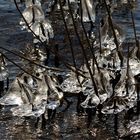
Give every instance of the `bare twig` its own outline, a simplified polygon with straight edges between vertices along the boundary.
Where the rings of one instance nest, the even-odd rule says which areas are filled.
[[[89,65],[88,60],[84,47],[82,43],[79,35],[77,29],[74,19],[70,4],[70,1],[68,0],[68,4],[70,15],[71,15],[74,28],[76,35],[80,44],[80,46],[82,50],[84,59],[85,59],[87,69],[88,69],[92,82],[95,90],[95,92],[98,96],[98,90],[95,82],[94,79],[91,69]]]
[[[90,49],[94,61],[99,73],[100,71],[96,58],[95,59],[94,50],[93,50],[93,46],[91,46],[88,36],[87,36],[87,33],[84,24],[83,24],[83,20],[82,20],[82,9],[80,10],[80,13],[81,13],[81,24],[86,38],[86,40]],[[90,18],[89,9],[88,9],[87,3],[85,2],[88,13],[88,15],[90,19],[91,20],[91,17]],[[81,0],[80,0],[80,5],[82,7]],[[92,22],[92,21],[91,21]],[[92,23],[91,24],[92,24]]]
[[[61,71],[65,71],[64,70],[57,68],[45,66],[37,63],[27,58],[22,55],[19,54],[15,52],[0,46],[0,49],[2,49],[10,53],[14,54],[14,55],[26,60],[33,64],[46,69],[49,70]]]
[[[70,34],[68,30],[68,27],[65,20],[64,13],[62,6],[62,4],[61,0],[59,0],[60,7],[61,13],[63,20],[64,24],[67,34],[69,42],[72,55],[72,58],[74,66],[76,71],[76,76],[79,84],[81,87],[81,84],[78,76],[76,63],[75,58],[74,52],[71,39],[70,36]]]
[[[110,12],[111,13],[109,8],[106,2],[106,0],[104,0],[104,2],[108,15],[109,23],[112,30],[113,35],[114,39],[114,43],[116,44],[116,47],[119,58],[121,61],[121,66],[123,66],[123,56],[120,50],[117,38],[114,28],[111,16]]]
[[[8,61],[12,63],[20,69],[29,75],[39,80],[41,80],[41,79],[30,73],[24,69],[16,63],[10,59],[4,54],[1,52],[0,52]]]
[[[128,2],[130,7],[131,13],[130,11],[131,15],[132,23],[133,27],[135,40],[137,49],[138,49],[136,54],[137,58],[139,58],[140,60],[140,55],[139,57],[140,52],[139,41],[137,37],[136,29],[135,24],[134,15],[132,10],[131,7],[130,1],[128,0]]]
[[[25,22],[28,28],[31,32],[40,42],[42,45],[46,47],[45,45],[44,42],[42,42],[42,40],[34,32],[30,27],[27,21],[26,20],[23,15],[18,6],[17,2],[16,2],[16,0],[14,0],[14,2],[19,13],[19,12],[25,23]],[[65,62],[63,58],[61,58],[61,56],[59,54],[56,54],[59,57],[59,59],[66,67],[70,69],[71,67],[67,67],[67,63],[69,66],[70,64],[68,64],[67,62]],[[53,54],[55,54],[55,52],[52,51],[50,48],[47,47],[48,50]],[[79,70],[77,70],[77,74],[78,74],[82,76],[80,73],[78,72]],[[73,69],[71,69],[73,71]],[[8,51],[8,50],[7,50]],[[20,56],[19,56],[20,57]],[[27,60],[27,59],[26,59]],[[81,71],[81,70],[80,71]]]

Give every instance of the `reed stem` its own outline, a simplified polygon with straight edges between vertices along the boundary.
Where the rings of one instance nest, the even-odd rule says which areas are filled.
[[[80,44],[80,46],[82,50],[84,59],[85,59],[87,69],[88,69],[90,75],[94,88],[96,94],[98,97],[98,90],[96,84],[94,80],[94,77],[90,68],[90,66],[88,62],[88,60],[84,47],[82,43],[79,35],[77,29],[74,19],[70,4],[70,1],[68,0],[68,4],[69,10],[72,20],[75,32],[78,40]]]

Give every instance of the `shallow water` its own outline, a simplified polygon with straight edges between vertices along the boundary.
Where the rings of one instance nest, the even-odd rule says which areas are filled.
[[[122,9],[117,9],[115,13],[114,11],[114,18],[117,23],[122,26],[122,27],[126,34],[126,41],[131,42],[132,40],[130,39],[134,38],[134,33],[132,25],[132,21],[130,12],[129,8],[119,7],[123,9],[121,10]],[[137,0],[135,4],[132,6],[134,6],[133,9],[133,13],[135,21],[135,24],[138,38],[140,35],[140,27],[139,23],[140,17],[139,11],[140,13],[140,1],[138,0]]]
[[[114,115],[105,116],[101,122],[98,117],[94,115],[94,119],[91,123],[91,127],[87,127],[88,124],[87,119],[87,115],[83,113],[82,114],[78,114],[75,107],[77,102],[77,97],[69,97],[69,99],[72,103],[69,109],[64,112],[61,111],[66,107],[65,102],[63,107],[58,110],[57,111],[55,119],[50,122],[46,125],[46,129],[42,130],[34,127],[36,120],[35,118],[26,118],[13,117],[9,111],[9,107],[5,109],[1,107],[0,114],[0,139],[3,140],[33,140],[37,139],[54,140],[62,140],[60,139],[69,140],[87,140],[91,139],[102,140],[110,140],[117,139],[114,135]],[[0,3],[0,46],[7,48],[11,50],[18,50],[24,48],[27,42],[32,42],[31,38],[32,38],[30,34],[25,31],[21,31],[19,23],[20,17],[14,5],[8,0],[1,0]],[[120,15],[116,12],[114,15],[114,19],[120,24],[124,27],[126,34],[126,42],[134,43],[134,38],[131,20],[130,15],[125,11],[120,11]],[[71,61],[71,56],[68,49],[64,47],[64,37],[62,34],[62,30],[57,29],[58,26],[56,26],[58,21],[54,19],[53,24],[55,31],[57,35],[55,37],[56,43],[62,44],[62,47],[60,44],[60,50],[66,52],[62,54],[67,54],[68,61]],[[137,33],[138,37],[140,37],[140,24],[139,26],[140,18],[140,0],[138,0],[134,11]],[[9,62],[8,63],[8,68],[10,72],[10,80],[12,81],[17,73],[19,72],[19,69]],[[18,58],[7,52],[3,51],[9,58],[13,60],[19,64],[21,64]],[[73,37],[75,47],[78,43],[74,36]],[[82,57],[79,55],[77,55],[77,59],[80,59]],[[56,17],[59,17],[59,12],[58,15],[56,13]],[[124,121],[120,120],[120,123]],[[122,119],[120,114],[120,119]],[[80,54],[80,52],[77,53]],[[62,56],[65,57],[67,56]]]

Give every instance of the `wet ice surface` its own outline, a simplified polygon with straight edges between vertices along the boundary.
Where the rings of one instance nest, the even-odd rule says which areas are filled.
[[[104,118],[103,117],[103,121],[100,121],[96,115],[89,128],[87,126],[87,115],[83,114],[77,114],[76,109],[77,98],[75,97],[73,98],[69,98],[70,101],[72,101],[72,104],[68,110],[64,113],[62,111],[65,106],[65,102],[64,105],[57,112],[55,119],[51,122],[46,125],[46,129],[44,130],[34,128],[36,120],[34,117],[24,119],[26,118],[12,116],[12,114],[10,111],[11,107],[7,107],[6,110],[3,108],[1,108],[0,115],[0,139],[18,139],[22,140],[26,139],[28,140],[43,139],[53,139],[51,140],[58,139],[62,139],[66,140],[77,139],[75,140],[82,139],[86,140],[91,139],[95,139],[100,140],[115,139],[114,136],[114,119],[113,121],[114,116],[112,115],[108,115],[108,117]],[[7,48],[11,50],[16,50],[20,49],[24,47],[26,43],[31,41],[31,37],[30,34],[24,31],[21,31],[20,27],[18,24],[20,19],[19,15],[14,6],[9,0],[1,0],[0,3],[0,42],[1,42],[0,46],[3,47]],[[10,80],[12,81],[17,73],[18,73],[19,69],[12,64],[8,62],[8,66],[10,74]],[[13,60],[20,64],[20,63],[17,58],[11,54],[4,51],[6,55],[7,55]],[[138,35],[140,32],[140,28],[138,28],[139,18],[139,14],[136,14],[136,19]],[[139,121],[134,121],[130,123],[131,124],[126,127],[129,128],[135,124],[139,126]],[[56,39],[57,37],[57,41],[62,40],[64,36],[55,36]],[[128,32],[132,32],[133,31],[129,28]],[[135,127],[134,129],[131,128],[132,131],[135,131]],[[125,22],[130,22],[126,20]],[[58,33],[60,32],[62,31],[58,31]],[[81,56],[77,56],[78,58]],[[123,120],[119,122],[121,123]],[[136,11],[139,12],[139,10]]]

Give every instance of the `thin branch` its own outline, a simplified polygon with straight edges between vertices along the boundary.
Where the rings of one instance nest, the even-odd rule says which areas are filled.
[[[81,16],[81,24],[86,38],[86,40],[90,49],[93,59],[97,68],[98,72],[100,72],[100,70],[95,56],[94,53],[93,47],[91,45],[88,37],[87,34],[85,27],[83,23],[82,16],[82,9],[80,10]],[[91,20],[90,13],[89,15],[89,10],[86,2],[85,2],[88,13],[88,15],[90,19]],[[82,8],[82,5],[81,0],[80,1],[80,5]],[[91,21],[91,22],[92,22],[93,21]]]
[[[81,84],[78,76],[76,63],[75,59],[74,52],[71,39],[70,37],[70,33],[69,33],[67,25],[65,20],[64,13],[62,6],[62,4],[61,0],[59,0],[60,7],[61,13],[65,27],[67,34],[69,42],[72,55],[72,58],[74,66],[76,71],[76,76],[79,84],[81,87]]]
[[[45,43],[40,40],[40,39],[34,32],[30,27],[28,23],[24,17],[22,13],[19,8],[17,3],[16,0],[14,0],[15,5],[18,11],[26,24],[28,28],[33,34],[40,42],[44,47],[45,45],[43,44]],[[67,67],[67,65],[68,63],[64,61],[63,57],[62,59],[60,55],[56,54],[59,58],[62,63],[68,68],[69,68],[71,67]],[[48,50],[53,54],[55,54],[51,49],[47,47]],[[78,74],[82,76],[78,71],[77,72]],[[72,69],[71,69],[72,71],[74,70]],[[70,65],[70,64],[69,63],[69,65]],[[80,71],[81,71],[81,70],[80,69]]]
[[[70,4],[70,1],[68,0],[68,4],[70,15],[71,15],[74,28],[75,32],[81,47],[83,54],[83,56],[85,60],[87,69],[88,69],[92,82],[95,90],[95,92],[98,96],[98,90],[95,82],[94,79],[92,72],[90,68],[90,66],[88,62],[88,59],[86,53],[84,49],[84,47],[82,43],[79,35],[77,29],[74,19]]]
[[[129,134],[124,136],[122,136],[118,138],[123,140],[125,138],[130,138],[132,136],[133,137],[137,135],[140,135],[140,132],[136,132],[138,133]]]
[[[139,53],[140,53],[139,41],[137,37],[136,29],[135,24],[134,16],[133,12],[131,8],[130,0],[128,0],[128,2],[130,7],[131,13],[130,11],[131,15],[132,23],[133,27],[135,40],[136,44],[136,46],[138,49],[136,54],[137,58],[139,58],[140,59]]]
[[[126,80],[126,92],[128,96],[129,94],[128,88],[129,86],[129,81],[130,77],[129,72],[129,67],[130,69],[129,62],[130,52],[130,48],[128,44],[127,58],[127,67]]]
[[[4,54],[1,52],[0,52],[8,61],[12,63],[20,69],[29,75],[39,80],[42,80],[39,78],[34,75],[33,75],[24,69],[16,63],[10,59]]]
[[[22,55],[19,54],[15,52],[0,46],[0,49],[2,49],[10,53],[14,54],[14,55],[26,60],[33,64],[34,64],[40,67],[44,68],[48,70],[62,71],[64,71],[64,70],[57,68],[45,66],[37,63],[27,58]]]
[[[106,0],[104,0],[104,2],[108,15],[109,23],[112,30],[113,35],[114,39],[114,43],[116,44],[116,47],[119,58],[121,61],[121,66],[123,66],[123,57],[121,52],[119,46],[116,34],[114,28],[114,27],[111,16],[109,7],[108,6],[106,2]]]
[[[24,21],[26,25],[31,32],[41,43],[41,45],[42,43],[44,47],[44,44],[41,39],[40,39],[38,35],[37,36],[33,30],[32,30],[27,21],[23,15],[20,9],[19,8],[16,0],[14,0],[15,5],[17,9]]]

